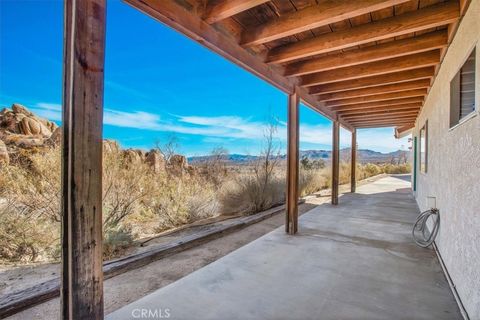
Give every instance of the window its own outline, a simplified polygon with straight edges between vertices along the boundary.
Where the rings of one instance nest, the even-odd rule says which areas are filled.
[[[452,80],[450,87],[451,100],[450,109],[450,127],[457,125],[460,121],[475,111],[475,52],[475,48],[469,56],[461,68]]]
[[[420,149],[419,147],[420,153],[420,171],[423,173],[427,173],[428,148],[428,122],[426,122],[424,126],[420,129]]]

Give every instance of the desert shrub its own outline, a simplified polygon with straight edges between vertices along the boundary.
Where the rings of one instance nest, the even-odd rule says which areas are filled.
[[[351,167],[350,163],[344,162],[340,162],[339,175],[339,183],[342,184],[346,184],[350,182],[350,179]]]
[[[317,169],[321,169],[326,167],[326,164],[324,160],[322,159],[311,159],[306,156],[303,156],[299,164],[301,169],[310,170]]]
[[[374,164],[370,163],[366,164],[357,166],[357,173],[359,178],[361,179],[365,179],[379,174],[382,173],[380,167]]]
[[[119,227],[117,228],[111,228],[104,232],[103,249],[103,254],[104,258],[109,259],[113,258],[122,254],[131,246],[134,240],[131,230],[125,227]]]
[[[153,217],[156,221],[154,232],[159,232],[177,226],[215,215],[217,211],[217,202],[215,198],[215,188],[211,184],[200,177],[192,176],[177,177],[171,176],[166,176],[155,180],[155,194],[144,201],[143,211],[146,216]]]
[[[0,259],[5,261],[16,262],[55,260],[59,258],[60,248],[60,216],[59,209],[60,201],[59,178],[60,155],[58,150],[49,150],[43,153],[34,153],[23,163],[29,163],[25,167],[11,165],[1,167],[0,192]],[[27,159],[26,154],[21,157]]]
[[[58,224],[54,223],[46,217],[36,216],[27,208],[17,208],[11,203],[2,203],[0,206],[0,261],[4,263],[7,262],[32,262],[38,260],[58,259],[60,255],[59,241],[60,232]]]
[[[267,177],[263,175],[247,174],[237,176],[233,180],[226,183],[219,192],[219,201],[221,205],[221,213],[226,214],[239,213],[250,214],[266,210],[284,201],[285,185],[285,177],[275,173]]]
[[[382,170],[384,173],[391,174],[401,174],[410,173],[411,171],[411,167],[409,163],[403,163],[405,164],[400,164],[396,165],[392,164],[384,164],[386,165],[382,166]]]
[[[311,170],[301,168],[299,176],[299,190],[300,196],[305,196],[319,191],[328,188],[330,184],[330,175],[327,168],[321,169],[309,169]]]

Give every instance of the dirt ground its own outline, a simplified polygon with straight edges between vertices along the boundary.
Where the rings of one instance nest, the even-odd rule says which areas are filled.
[[[138,269],[127,272],[106,280],[104,284],[104,295],[105,315],[158,289],[167,285],[212,262],[283,225],[285,220],[283,211],[267,219],[225,236],[173,255],[161,259]],[[15,291],[30,286],[34,283],[42,282],[59,275],[59,264],[50,265],[44,265],[40,268],[34,266],[18,268],[9,270],[0,270],[0,284],[5,284],[0,293]],[[45,303],[38,305],[7,318],[11,320],[16,319],[20,320],[29,319],[59,319],[60,299],[56,298]],[[302,214],[323,203],[330,201],[330,197],[324,193],[320,195],[307,197],[305,203],[299,206],[299,213]],[[379,175],[362,181],[358,184],[369,183],[379,178]],[[347,192],[349,188],[348,184],[340,187],[340,192]]]

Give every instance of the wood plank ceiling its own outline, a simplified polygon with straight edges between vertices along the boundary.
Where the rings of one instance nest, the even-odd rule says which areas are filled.
[[[251,64],[247,69],[274,83],[279,81],[267,78],[285,78],[284,83],[300,87],[300,96],[308,104],[348,128],[387,127],[409,128],[413,126],[449,43],[455,31],[462,12],[466,6],[467,0],[273,0],[162,0],[163,7],[155,0],[125,0],[130,4],[211,48],[240,65]],[[182,12],[164,9],[171,2],[182,7]],[[214,42],[204,35],[209,32],[209,27],[218,32]],[[196,16],[201,22],[186,21],[182,14]],[[253,57],[252,63],[243,59],[243,50]]]

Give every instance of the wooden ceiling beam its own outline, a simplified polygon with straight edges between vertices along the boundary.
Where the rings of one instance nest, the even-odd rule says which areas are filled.
[[[416,121],[409,121],[407,122],[395,124],[386,123],[370,124],[363,124],[355,125],[354,127],[358,129],[375,128],[388,127],[407,126],[409,125],[414,126],[415,122]]]
[[[394,112],[408,111],[415,110],[420,110],[422,105],[420,104],[415,104],[407,105],[409,104],[405,105],[387,106],[381,107],[371,108],[352,110],[347,110],[339,111],[338,114],[340,116],[346,116],[356,114],[367,114],[381,112],[389,112],[387,113]]]
[[[354,128],[363,127],[375,127],[380,125],[387,126],[396,127],[394,126],[405,125],[415,123],[416,119],[417,118],[412,118],[408,119],[390,119],[380,120],[368,121],[350,122]]]
[[[350,47],[366,43],[395,37],[456,22],[459,18],[459,5],[457,1],[451,1],[431,6],[411,12],[365,24],[344,30],[328,33],[309,39],[277,47],[270,50],[267,55],[266,61],[270,63],[283,63],[316,55]]]
[[[354,125],[354,124],[363,123],[369,123],[388,122],[392,122],[390,123],[409,121],[414,120],[416,119],[416,115],[408,115],[410,116],[400,117],[402,116],[396,117],[389,116],[382,118],[382,117],[366,119],[354,119],[348,120],[348,122]]]
[[[313,95],[318,94],[323,94],[348,90],[372,87],[383,85],[407,82],[408,81],[423,79],[430,79],[434,76],[435,68],[433,67],[422,68],[374,76],[350,80],[324,84],[312,87],[309,87],[309,93]]]
[[[430,79],[422,79],[413,81],[400,83],[396,84],[390,84],[379,86],[345,91],[318,95],[318,100],[323,101],[335,100],[342,99],[373,95],[392,92],[397,92],[414,89],[426,88],[430,87]]]
[[[364,113],[342,113],[341,116],[345,118],[360,117],[364,117],[380,115],[392,115],[409,114],[418,113],[420,109],[420,108],[416,107],[418,108],[409,109],[405,109],[393,110],[389,109],[372,112]]]
[[[345,20],[354,17],[397,5],[410,0],[364,0],[360,1],[342,0],[327,0],[298,11],[281,15],[280,17],[257,27],[243,31],[241,39],[241,44],[247,46],[258,45],[324,26]]]
[[[366,119],[368,120],[388,118],[388,119],[393,118],[404,118],[408,117],[417,116],[418,115],[418,111],[409,111],[411,112],[397,113],[389,113],[361,115],[343,116],[341,117],[344,119],[348,121],[352,121]]]
[[[331,107],[345,105],[358,104],[368,102],[383,101],[388,100],[392,100],[400,98],[413,97],[424,97],[427,93],[427,89],[417,89],[413,90],[381,94],[369,96],[346,99],[343,99],[328,101],[324,104],[328,107]]]
[[[423,96],[403,98],[396,99],[370,102],[354,104],[346,105],[339,105],[330,108],[336,112],[348,110],[361,110],[370,108],[381,107],[390,107],[411,106],[418,105],[422,106],[424,99]]]
[[[207,23],[212,24],[252,8],[260,5],[271,0],[218,0],[214,1],[210,0],[206,8],[203,18]]]
[[[395,138],[399,139],[410,133],[411,129],[415,128],[414,127],[414,124],[411,124],[407,125],[397,126],[395,129]]]
[[[386,74],[437,65],[440,61],[440,50],[437,50],[426,52],[374,62],[354,66],[335,69],[307,75],[301,77],[301,85],[305,87],[328,83],[356,79],[371,76]]]
[[[446,47],[448,43],[448,34],[446,30],[442,30],[432,32],[416,37],[392,41],[387,43],[362,48],[325,56],[288,64],[285,69],[285,76],[298,76],[317,72],[324,71],[366,63],[418,53]]]

